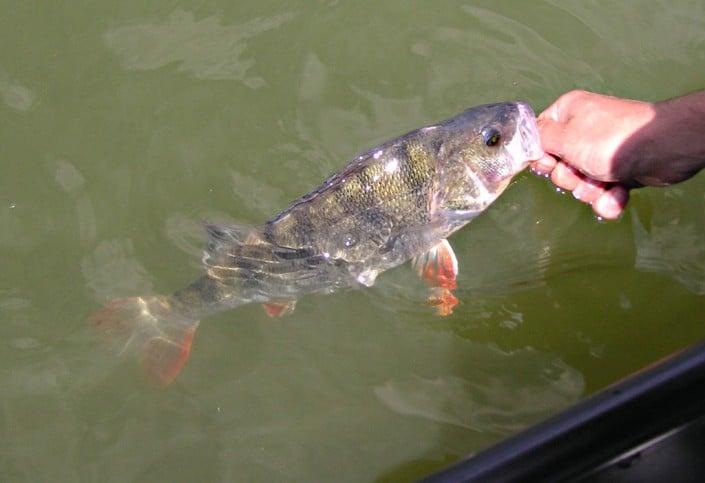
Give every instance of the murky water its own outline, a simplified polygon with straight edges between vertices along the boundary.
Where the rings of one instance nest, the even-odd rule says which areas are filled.
[[[162,391],[143,382],[136,363],[104,353],[86,324],[86,316],[112,297],[174,291],[199,275],[203,218],[258,223],[312,187],[362,149],[482,102],[521,98],[542,109],[564,90],[577,87],[654,101],[703,87],[705,6],[700,2],[380,2],[364,1],[212,2],[4,2],[0,19],[0,477],[4,481],[334,481],[404,480],[416,478],[503,438],[705,334],[705,175],[673,188],[636,191],[628,213],[617,223],[597,223],[589,209],[556,192],[545,180],[523,174],[491,209],[452,239],[460,264],[460,306],[450,318],[439,319],[423,306],[423,296],[406,266],[383,275],[374,289],[303,299],[288,319],[269,320],[259,307],[246,307],[211,318],[200,327],[190,363],[173,385]]]

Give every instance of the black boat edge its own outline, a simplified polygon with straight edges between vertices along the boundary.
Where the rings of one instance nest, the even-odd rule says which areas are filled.
[[[423,479],[426,483],[544,481],[574,481],[584,479],[592,481],[672,481],[705,481],[705,458],[698,457],[705,451],[705,341],[674,354],[602,390],[558,414],[467,459]]]

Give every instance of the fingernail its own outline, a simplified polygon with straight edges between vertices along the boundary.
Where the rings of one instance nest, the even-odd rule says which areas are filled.
[[[608,204],[613,207],[619,210],[619,211],[623,210],[626,205],[628,198],[628,192],[624,190],[619,190],[614,193],[608,200]]]
[[[595,203],[595,209],[606,218],[615,219],[621,214],[627,202],[628,196],[627,192],[619,189],[618,191],[601,196]]]
[[[555,162],[549,164],[549,162],[543,158],[539,158],[541,159],[537,160],[536,164],[538,168],[545,172],[550,172],[553,168],[555,164]]]
[[[601,188],[605,185],[602,182],[593,180],[588,178],[580,182],[573,192],[574,197],[579,200],[584,199],[589,193],[591,191],[597,188]]]
[[[573,195],[575,199],[580,200],[583,196],[584,195],[586,190],[585,185],[584,183],[579,183],[577,187],[573,190],[572,195]]]
[[[547,118],[555,122],[558,122],[558,109],[557,105],[554,104],[540,114],[539,119],[546,118]]]

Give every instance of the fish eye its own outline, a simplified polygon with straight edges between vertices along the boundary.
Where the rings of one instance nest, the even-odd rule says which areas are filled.
[[[482,130],[482,137],[483,141],[488,147],[492,147],[496,146],[499,142],[501,138],[501,134],[496,128],[492,127],[487,127]]]

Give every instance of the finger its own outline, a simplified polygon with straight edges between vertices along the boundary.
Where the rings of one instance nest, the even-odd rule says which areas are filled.
[[[580,90],[573,90],[562,95],[541,113],[538,117],[540,119],[548,119],[560,123],[566,123],[569,121],[571,114],[571,107],[588,93]]]
[[[557,186],[564,189],[572,191],[582,180],[582,178],[575,169],[559,161],[551,173],[551,181]]]
[[[560,117],[560,112],[559,105],[558,101],[556,101],[537,116],[537,121],[542,121],[546,119],[556,122],[559,122]]]
[[[581,182],[579,182],[573,191],[573,196],[580,201],[591,204],[597,200],[605,191],[605,184],[601,182],[588,178],[583,178]]]
[[[532,162],[530,166],[531,171],[538,175],[543,176],[549,176],[555,167],[557,163],[556,159],[549,155],[545,155],[537,160]]]
[[[555,121],[548,117],[539,117],[537,123],[541,140],[542,147],[546,153],[555,155],[558,157],[563,157],[565,153],[565,124]]]
[[[623,185],[616,185],[603,193],[593,204],[592,206],[595,213],[603,218],[612,220],[618,218],[624,210],[627,204],[629,197],[629,191]]]

